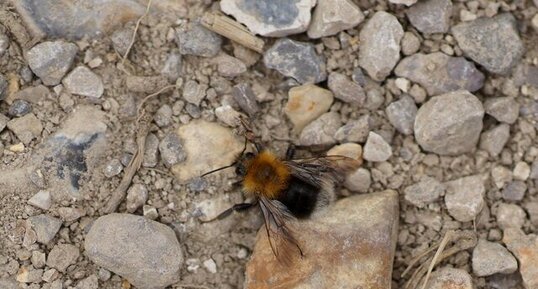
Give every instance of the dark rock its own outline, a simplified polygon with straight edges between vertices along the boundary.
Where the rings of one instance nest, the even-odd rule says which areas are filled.
[[[176,38],[181,54],[186,55],[193,55],[205,57],[212,57],[217,55],[220,50],[222,39],[219,35],[203,27],[198,21],[194,22],[186,23],[180,27]]]
[[[26,54],[26,58],[30,67],[35,74],[42,80],[44,84],[49,86],[58,85],[73,63],[76,54],[78,50],[78,48],[75,44],[59,40],[57,41],[49,41],[38,44],[31,48]],[[32,5],[38,5],[36,3]]]

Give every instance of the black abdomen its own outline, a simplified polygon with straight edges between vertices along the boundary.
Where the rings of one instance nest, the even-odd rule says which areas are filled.
[[[295,217],[300,218],[305,218],[309,217],[315,208],[318,200],[320,189],[295,177],[291,177],[288,188],[286,189],[278,199],[281,202],[286,206]]]

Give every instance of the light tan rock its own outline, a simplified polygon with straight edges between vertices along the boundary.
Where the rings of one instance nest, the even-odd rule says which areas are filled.
[[[308,124],[323,114],[328,111],[334,99],[333,93],[331,91],[324,89],[312,84],[308,84],[292,88],[288,91],[288,101],[284,109],[286,114],[293,124],[295,131],[299,132]]]
[[[390,190],[383,192],[365,195],[359,195],[346,198],[329,207],[327,211],[307,221],[301,221],[300,228],[294,235],[297,239],[305,255],[302,259],[299,254],[292,256],[293,266],[287,266],[277,261],[270,248],[264,227],[259,231],[256,245],[251,259],[246,268],[245,289],[278,288],[294,289],[321,288],[387,288],[391,286],[392,267],[398,229],[398,196],[396,192]]]
[[[521,230],[514,228],[511,228],[504,230],[503,242],[506,244],[508,249],[515,255],[519,262],[519,271],[521,274],[525,288],[530,289],[538,288],[538,266],[535,264],[538,264],[538,236],[534,234],[525,235]]]

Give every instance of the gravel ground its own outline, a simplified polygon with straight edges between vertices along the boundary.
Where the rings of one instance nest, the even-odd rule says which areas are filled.
[[[199,174],[230,163],[243,146],[241,138],[235,134],[239,115],[248,117],[260,139],[281,156],[292,142],[299,147],[298,156],[320,155],[331,149],[358,157],[363,166],[349,175],[339,191],[339,197],[395,190],[399,197],[399,227],[391,281],[394,288],[403,288],[408,278],[400,276],[414,257],[441,240],[451,229],[475,233],[479,243],[448,258],[436,267],[429,288],[505,288],[538,288],[538,181],[538,1],[362,0],[317,0],[267,1],[268,6],[252,0],[193,1],[156,1],[142,19],[148,2],[131,0],[88,1],[88,5],[71,6],[53,1],[23,0],[0,4],[0,287],[37,289],[158,288],[244,288],[246,265],[255,248],[256,234],[263,221],[258,212],[239,213],[217,223],[203,223],[231,205],[245,201],[232,170],[198,179]],[[260,54],[204,28],[199,19],[205,12],[222,11],[242,23],[266,43]],[[113,202],[123,186],[126,197]],[[130,162],[140,162],[140,169],[133,171]],[[130,44],[136,27],[136,40]]]

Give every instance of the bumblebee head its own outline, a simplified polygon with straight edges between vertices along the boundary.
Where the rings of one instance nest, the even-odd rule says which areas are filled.
[[[246,175],[249,165],[252,161],[252,160],[255,156],[255,154],[251,152],[246,152],[248,153],[241,154],[238,158],[235,163],[235,171],[237,175],[243,177]]]

